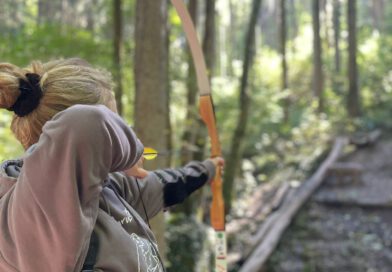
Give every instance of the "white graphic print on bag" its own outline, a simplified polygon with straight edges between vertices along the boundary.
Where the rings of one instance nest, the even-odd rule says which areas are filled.
[[[135,243],[137,248],[138,264],[138,272],[141,272],[141,265],[139,265],[143,262],[146,264],[147,268],[147,272],[163,272],[160,263],[159,259],[156,253],[152,248],[152,246],[150,242],[140,238],[139,236],[134,233],[130,235],[132,239]]]

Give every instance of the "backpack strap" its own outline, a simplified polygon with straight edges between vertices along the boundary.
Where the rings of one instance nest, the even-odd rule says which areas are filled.
[[[94,267],[96,262],[99,249],[99,242],[97,234],[93,231],[91,235],[89,247],[87,255],[81,272],[92,272],[94,271]]]
[[[96,262],[99,250],[99,242],[98,235],[93,231],[91,235],[88,252],[82,268],[82,272],[92,272],[94,271],[94,267]],[[108,187],[110,179],[106,179],[104,182],[104,187]]]

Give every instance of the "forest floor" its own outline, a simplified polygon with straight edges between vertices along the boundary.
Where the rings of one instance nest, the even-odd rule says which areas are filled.
[[[392,272],[392,139],[382,139],[373,146],[360,149],[340,160],[362,166],[362,177],[356,181],[338,180],[332,177],[327,178],[321,187],[306,205],[301,210],[290,227],[283,236],[279,245],[267,263],[266,271],[271,272],[355,272]]]

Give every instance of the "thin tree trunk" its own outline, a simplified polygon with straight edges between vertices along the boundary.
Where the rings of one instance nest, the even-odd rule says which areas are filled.
[[[242,144],[244,136],[245,135],[248,121],[250,103],[249,86],[249,76],[252,66],[255,53],[255,27],[257,22],[262,0],[253,0],[251,15],[249,23],[245,42],[246,46],[245,47],[243,67],[243,71],[240,84],[240,90],[239,113],[236,128],[233,135],[231,143],[230,155],[228,156],[224,175],[224,185],[223,192],[227,210],[230,211],[231,207],[235,177],[241,165],[242,152]]]
[[[229,76],[233,76],[234,74],[233,64],[233,60],[237,59],[236,54],[235,46],[237,41],[236,36],[237,30],[236,32],[237,26],[237,19],[236,10],[234,4],[234,0],[229,0],[229,16],[230,20],[229,27],[230,30],[227,36],[227,56],[228,60],[227,64],[228,66],[226,70],[227,70],[227,75]]]
[[[168,141],[170,132],[168,100],[169,96],[168,91],[168,53],[167,4],[167,0],[157,0],[151,1],[137,0],[136,5],[135,47],[135,104],[134,111],[136,133],[145,146],[150,146],[160,150],[167,150],[170,145]],[[152,227],[156,235],[160,249],[161,255],[165,257],[166,245],[164,237],[165,227],[164,219],[161,213],[156,219],[152,220]],[[167,157],[159,157],[145,167],[152,169],[163,168],[168,167],[170,163]]]
[[[207,65],[209,80],[214,73],[215,63],[215,39],[216,35],[215,18],[215,4],[216,0],[206,0],[206,16],[204,36],[203,43],[203,51],[205,55],[206,61],[206,67]]]
[[[88,6],[85,7],[86,11],[86,29],[91,32],[94,32],[95,28],[95,17],[96,15],[94,11],[96,10],[95,7],[98,4],[96,0],[91,0],[88,2]]]
[[[295,0],[290,0],[289,3],[290,3],[289,8],[289,13],[291,17],[291,27],[292,33],[291,38],[294,39],[298,36],[299,29],[298,25],[297,12],[296,4]]]
[[[339,75],[341,70],[340,51],[340,30],[341,26],[340,23],[341,9],[341,5],[340,0],[334,0],[333,7],[333,16],[334,36],[334,41],[335,61],[335,73]]]
[[[286,28],[286,0],[280,0],[280,17],[279,15],[280,21],[280,43],[281,55],[281,80],[282,85],[281,87],[283,92],[287,90],[288,88],[288,72],[286,54],[287,29]],[[284,122],[287,123],[289,119],[289,97],[285,98],[283,102],[284,114]]]
[[[115,98],[117,106],[118,114],[123,116],[122,94],[123,96],[122,79],[122,71],[121,56],[123,35],[122,32],[123,27],[122,12],[122,0],[113,0],[113,25],[114,29],[113,50],[114,77],[115,85]]]
[[[59,21],[61,12],[62,2],[59,0],[39,0],[38,3],[38,20],[37,20],[39,24],[51,22]]]
[[[47,13],[48,8],[47,5],[47,1],[43,0],[38,0],[38,15],[37,20],[38,24],[41,24],[45,22],[45,17]]]
[[[382,31],[384,18],[384,11],[385,5],[384,0],[372,0],[371,6],[372,11],[373,23],[374,28],[375,28],[380,31]]]
[[[329,15],[328,4],[329,0],[321,0],[322,19],[323,28],[325,37],[324,38],[327,46],[326,51],[327,49],[326,55],[328,55],[328,49],[333,46],[330,38],[329,17],[330,19]]]
[[[356,0],[348,0],[347,19],[348,17],[348,46],[349,60],[348,67],[349,87],[349,91],[347,101],[347,109],[350,117],[357,117],[361,115],[360,101],[358,83],[358,71],[356,57],[357,50],[356,29]]]
[[[321,46],[320,27],[320,0],[312,0],[313,2],[312,10],[313,18],[313,60],[314,64],[313,69],[313,92],[318,101],[318,108],[319,112],[323,112],[323,88],[324,82],[322,65],[322,50]]]

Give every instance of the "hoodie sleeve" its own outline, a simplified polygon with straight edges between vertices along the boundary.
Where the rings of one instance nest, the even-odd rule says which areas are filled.
[[[76,105],[58,114],[43,127],[43,131],[34,151],[25,157],[23,168],[13,191],[2,198],[3,203],[0,207],[0,221],[2,232],[0,245],[1,257],[18,271],[80,271],[87,252],[90,236],[97,216],[99,197],[103,181],[110,172],[123,170],[134,164],[142,154],[142,146],[132,131],[123,121],[120,117],[103,106],[86,106]]]
[[[150,219],[163,209],[182,202],[191,194],[213,178],[215,174],[215,169],[214,164],[209,160],[202,162],[193,161],[182,168],[176,169],[168,169],[152,171],[145,179],[136,179],[133,177],[128,177],[121,173],[116,173],[112,176],[123,198],[145,219],[145,213],[143,203],[145,204],[146,212]]]

